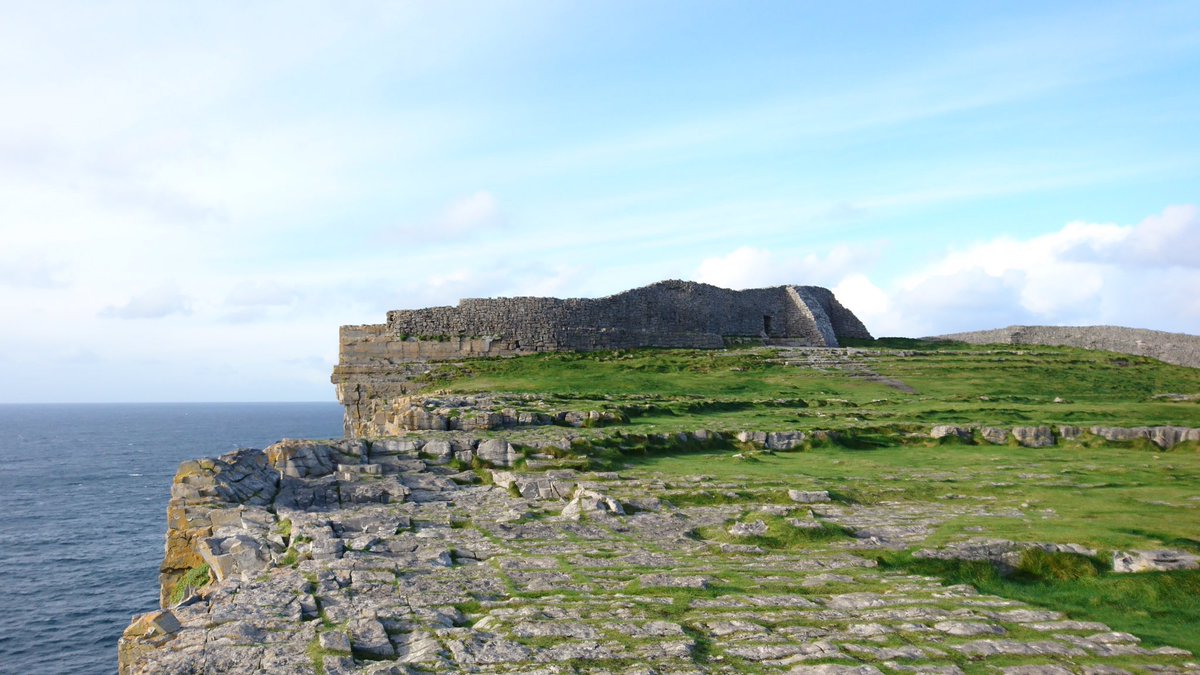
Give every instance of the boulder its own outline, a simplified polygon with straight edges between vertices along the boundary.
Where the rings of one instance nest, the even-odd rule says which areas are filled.
[[[1037,448],[1054,446],[1055,440],[1052,431],[1048,426],[1022,426],[1012,428],[1012,434],[1019,444],[1025,447]]]
[[[435,440],[427,442],[422,449],[423,453],[432,464],[440,465],[449,463],[453,458],[453,449],[450,443],[444,440]]]
[[[571,500],[560,514],[565,518],[579,520],[586,516],[598,516],[625,515],[625,511],[619,502],[597,491],[580,486],[576,490]]]
[[[1058,429],[1058,434],[1061,439],[1072,440],[1080,438],[1084,432],[1080,427],[1067,425],[1061,425]]]
[[[1180,443],[1190,440],[1200,440],[1200,429],[1190,429],[1185,427],[1165,426],[1160,427],[1154,427],[1150,429],[1149,439],[1164,450],[1168,450]]]
[[[517,456],[515,450],[511,444],[501,439],[489,439],[481,442],[475,452],[479,459],[491,465],[501,467],[511,467],[515,465]]]
[[[1149,429],[1144,427],[1128,428],[1094,426],[1089,430],[1092,434],[1113,442],[1126,442],[1149,437]]]
[[[746,443],[750,443],[761,446],[766,446],[768,433],[762,432],[742,431],[737,433],[736,438],[739,442]]]
[[[1008,430],[996,427],[982,427],[980,431],[981,435],[987,442],[998,445],[1006,444],[1009,434]]]
[[[972,434],[969,428],[952,425],[937,425],[932,428],[929,435],[932,439],[955,438],[966,441],[972,439]]]
[[[771,450],[790,450],[802,445],[806,438],[805,432],[796,431],[794,432],[773,432],[766,434],[765,447]]]

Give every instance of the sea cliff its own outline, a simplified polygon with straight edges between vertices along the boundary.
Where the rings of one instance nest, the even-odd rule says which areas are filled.
[[[1027,518],[1036,511],[988,503],[903,498],[875,504],[859,503],[800,473],[753,481],[682,475],[666,478],[586,469],[587,444],[566,434],[557,451],[461,433],[428,433],[400,439],[281,442],[262,451],[249,449],[181,465],[172,488],[162,583],[163,610],[136,617],[120,641],[119,672],[134,673],[729,672],[853,673],[960,672],[963,662],[994,662],[1008,668],[1086,667],[1083,672],[1119,672],[1113,668],[1151,668],[1158,672],[1192,672],[1189,652],[1171,647],[1142,647],[1134,636],[1047,610],[878,566],[876,553],[924,546],[940,524],[958,518]],[[993,429],[941,426],[908,438],[913,447],[947,442],[1034,452],[1066,452],[1037,446],[1102,442],[1193,443],[1200,429]],[[619,444],[715,454],[732,462],[774,449],[800,460],[812,454],[788,451],[836,440],[837,433],[698,432],[657,437],[613,436]],[[1013,560],[1031,546],[1063,546],[960,538],[957,544],[936,546],[930,554]]]

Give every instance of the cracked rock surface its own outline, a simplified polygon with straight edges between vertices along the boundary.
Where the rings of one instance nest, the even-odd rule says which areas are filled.
[[[248,450],[181,466],[173,492],[163,582],[164,610],[137,617],[120,641],[120,669],[123,674],[222,673],[618,673],[632,675],[714,673],[1200,673],[1191,654],[1171,647],[1148,648],[1103,624],[1070,620],[1060,613],[877,567],[870,550],[918,545],[938,515],[938,505],[895,503],[886,508],[822,503],[829,495],[777,504],[674,505],[688,480],[632,480],[615,473],[462,471],[443,461],[446,456],[480,450],[478,442],[423,451],[419,442],[352,440],[326,443],[287,441],[260,452]],[[852,530],[855,538],[815,539],[803,549],[771,550],[755,545],[772,517],[805,529],[825,521]],[[180,579],[204,563],[211,571],[208,585],[178,594]],[[484,450],[507,468],[510,449],[494,442]],[[707,540],[697,533],[711,531],[728,538]]]

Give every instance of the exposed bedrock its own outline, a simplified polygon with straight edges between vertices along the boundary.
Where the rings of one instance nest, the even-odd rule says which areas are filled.
[[[181,577],[205,563],[217,578],[256,573],[286,554],[286,541],[271,532],[280,509],[329,510],[352,504],[401,502],[426,488],[398,480],[397,475],[433,468],[458,480],[471,481],[474,474],[449,467],[478,463],[498,469],[510,469],[521,462],[530,467],[552,468],[569,462],[573,444],[585,440],[565,431],[561,438],[528,439],[520,446],[501,438],[474,438],[467,434],[450,434],[440,438],[416,436],[372,441],[357,439],[323,442],[285,440],[262,451],[245,449],[216,458],[184,462],[175,477],[168,509],[168,533],[160,577],[162,606],[166,607]],[[1137,428],[1048,426],[1003,428],[938,425],[927,434],[928,439],[1044,447],[1092,438],[1109,442],[1147,441],[1165,450],[1184,442],[1200,442],[1200,429],[1180,427],[1141,427]],[[723,433],[700,430],[644,439],[657,444],[742,444],[778,452],[835,441],[851,432],[808,431]],[[494,473],[495,484],[516,489],[523,497],[569,497],[574,489],[573,472],[539,473],[529,478],[506,472]]]
[[[1153,358],[1168,363],[1196,368],[1200,366],[1200,336],[1115,326],[1010,326],[1006,328],[941,335],[935,338],[975,344],[1021,344],[1071,347],[1114,352]]]
[[[958,672],[956,652],[1018,672],[1129,672],[1190,673],[1191,654],[1171,647],[1142,647],[1135,637],[1039,608],[876,566],[877,550],[917,547],[952,518],[1001,516],[989,503],[945,500],[856,504],[839,499],[817,481],[791,477],[757,486],[700,476],[632,478],[618,473],[532,468],[531,456],[507,441],[455,435],[370,441],[285,441],[263,450],[245,450],[181,465],[172,493],[167,552],[190,580],[183,587],[164,561],[163,609],[134,618],[117,647],[121,675],[217,673],[639,673]],[[1095,552],[1068,544],[972,540],[925,551],[921,555],[987,560],[1012,565],[1029,548],[1088,555]],[[1133,551],[1116,554],[1114,565],[1131,571],[1195,567],[1196,557],[1177,551]],[[762,548],[765,534],[782,523],[807,530],[841,526],[854,536],[814,539],[802,549]],[[812,436],[745,432],[743,443],[788,445]],[[665,442],[738,442],[736,437],[701,431],[669,437]],[[505,464],[524,454],[525,467],[459,472],[461,462]],[[738,490],[738,503],[695,503],[690,497]]]

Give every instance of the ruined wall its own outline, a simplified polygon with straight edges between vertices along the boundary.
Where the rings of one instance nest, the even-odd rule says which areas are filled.
[[[394,406],[389,403],[420,388],[413,380],[429,370],[428,362],[484,357],[510,356],[551,351],[592,351],[651,347],[704,349],[723,348],[726,338],[743,337],[791,341],[810,346],[838,347],[840,338],[871,338],[870,334],[854,314],[839,304],[830,290],[812,286],[787,286],[737,291],[692,282],[666,281],[599,299],[565,299],[526,297],[461,300],[457,306],[390,311],[385,324],[341,327],[339,363],[332,374],[339,400],[346,408],[346,435],[367,437],[383,427],[382,416]]]
[[[837,337],[870,337],[864,326],[826,290],[818,287],[792,286],[736,291],[691,282],[667,281],[600,299],[512,298],[462,300],[457,307],[389,311],[387,327],[396,335],[425,337],[446,336],[501,336],[519,351],[597,350],[642,347],[714,348],[722,346],[724,337],[738,336],[809,340],[814,346],[838,346]]]
[[[976,344],[1020,344],[1060,346],[1109,351],[1149,357],[1168,363],[1196,368],[1200,366],[1200,336],[1115,326],[1011,326],[1000,329],[943,335],[937,338]]]

